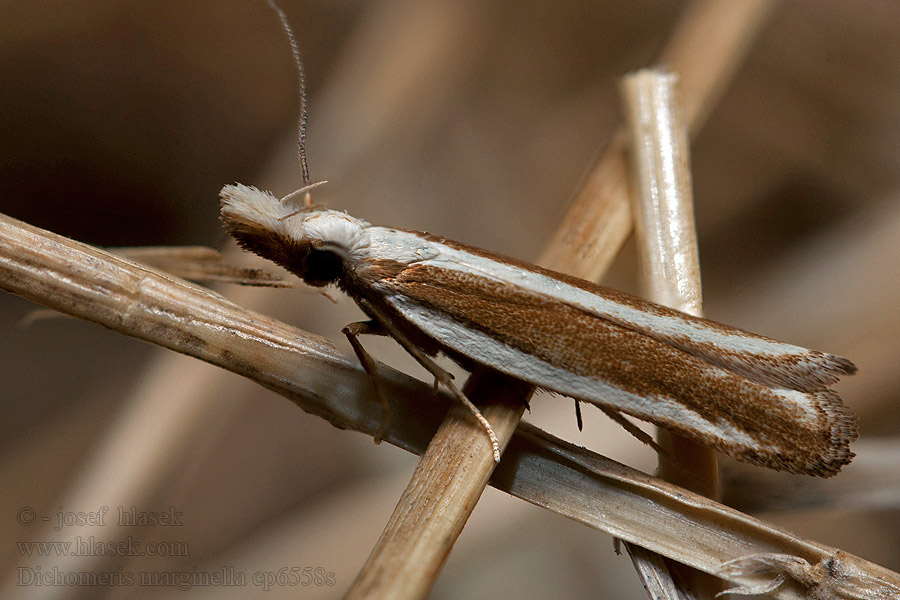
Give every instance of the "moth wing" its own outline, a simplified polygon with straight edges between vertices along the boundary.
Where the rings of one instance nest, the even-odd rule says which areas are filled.
[[[406,266],[395,275],[372,283],[387,303],[406,320],[451,351],[542,388],[608,407],[667,428],[741,459],[777,469],[823,476],[833,475],[853,457],[848,444],[856,438],[855,418],[830,389],[799,390],[767,383],[725,367],[653,333],[599,315],[575,303],[497,277],[423,262]]]
[[[804,348],[751,333],[706,319],[692,316],[607,287],[512,259],[491,254],[447,240],[439,255],[429,262],[433,265],[465,270],[476,269],[484,276],[558,300],[629,329],[635,330],[697,356],[701,356],[709,362],[764,384],[806,391],[823,390],[843,376],[855,373],[856,366],[845,358]]]

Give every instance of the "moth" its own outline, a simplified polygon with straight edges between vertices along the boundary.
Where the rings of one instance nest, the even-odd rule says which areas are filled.
[[[305,187],[280,200],[268,192],[244,185],[226,185],[221,192],[221,217],[228,231],[242,247],[283,266],[311,286],[335,285],[354,300],[370,320],[349,325],[343,331],[376,386],[375,363],[358,340],[364,334],[390,335],[470,410],[490,436],[496,461],[500,459],[499,446],[489,423],[432,358],[441,352],[469,370],[480,364],[538,387],[596,405],[613,414],[623,413],[672,430],[695,441],[750,463],[800,474],[832,476],[854,457],[848,446],[859,436],[855,416],[829,386],[857,369],[849,359],[784,343],[670,309],[606,287],[423,232],[376,226],[341,212],[311,206],[309,176],[304,150],[306,111],[303,69],[297,45],[283,12],[270,0],[288,34],[300,80],[301,100],[299,155]],[[306,203],[297,207],[291,199],[305,192]]]
[[[283,266],[314,287],[333,284],[352,298],[371,320],[349,325],[344,331],[364,366],[372,373],[372,361],[357,340],[361,334],[390,335],[474,412],[491,436],[490,426],[431,358],[440,351],[464,367],[484,365],[538,387],[642,419],[751,463],[801,474],[832,476],[854,457],[848,446],[858,436],[855,416],[828,387],[857,368],[845,358],[784,343],[673,310],[603,286],[426,233],[376,226],[339,211],[292,205],[258,189],[238,184],[225,186],[221,193],[221,215],[227,229],[242,247]]]

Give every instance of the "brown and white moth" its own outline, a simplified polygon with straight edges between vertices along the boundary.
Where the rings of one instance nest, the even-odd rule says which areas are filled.
[[[272,195],[246,185],[227,185],[221,192],[221,216],[228,230],[242,247],[283,266],[314,287],[334,284],[353,299],[372,320],[343,329],[366,370],[373,374],[374,363],[356,339],[363,333],[390,335],[470,409],[491,437],[497,461],[500,451],[489,424],[431,357],[441,352],[466,368],[483,365],[548,390],[648,421],[742,460],[775,469],[826,477],[835,474],[854,457],[848,445],[858,437],[856,417],[828,387],[857,368],[847,359],[769,339],[705,319],[694,317],[596,284],[425,233],[373,225],[341,212],[291,204]],[[304,153],[305,98],[299,53],[283,14],[271,1],[287,30],[301,77],[300,155],[305,185],[309,183]]]
[[[367,359],[355,337],[362,333],[388,334],[440,378],[430,357],[441,351],[465,367],[484,365],[543,388],[660,425],[740,459],[776,469],[819,476],[832,476],[853,457],[848,445],[857,438],[856,417],[827,386],[856,370],[852,362],[840,357],[783,343],[664,307],[618,291],[428,234],[373,225],[339,211],[294,207],[257,188],[230,184],[221,191],[224,224],[241,246],[281,265],[314,286],[336,284],[373,320],[344,329],[365,366]],[[463,395],[448,380],[441,379],[458,397]]]

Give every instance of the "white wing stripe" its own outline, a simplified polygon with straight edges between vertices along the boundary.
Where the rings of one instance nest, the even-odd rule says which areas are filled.
[[[446,315],[410,301],[399,295],[387,295],[386,300],[406,318],[443,344],[458,352],[500,371],[538,386],[569,396],[609,406],[645,420],[656,422],[665,421],[703,433],[723,445],[739,445],[756,450],[778,450],[771,448],[763,448],[760,442],[724,420],[711,421],[671,397],[634,395],[605,381],[577,375],[498,342],[486,334],[457,323]],[[807,420],[814,424],[819,416],[812,398],[802,392],[784,389],[769,389],[770,394],[782,396],[787,403],[803,411],[803,417],[798,416],[798,421]],[[710,371],[722,371],[717,367],[710,365]]]
[[[423,238],[415,233],[371,226],[367,231],[370,237],[370,258],[388,259],[410,264],[415,263],[470,273],[475,272],[485,277],[554,298],[592,313],[635,328],[652,330],[664,336],[683,336],[702,344],[714,344],[726,352],[749,353],[773,358],[786,355],[802,355],[808,352],[805,348],[736,331],[732,333],[675,317],[655,314],[611,300],[537,272],[530,271],[483,256],[474,254]]]

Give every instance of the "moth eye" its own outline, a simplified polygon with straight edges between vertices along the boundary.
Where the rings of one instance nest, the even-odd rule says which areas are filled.
[[[303,272],[303,279],[307,284],[317,286],[323,286],[336,280],[343,274],[343,262],[341,256],[332,250],[318,249],[312,249],[306,257]]]

